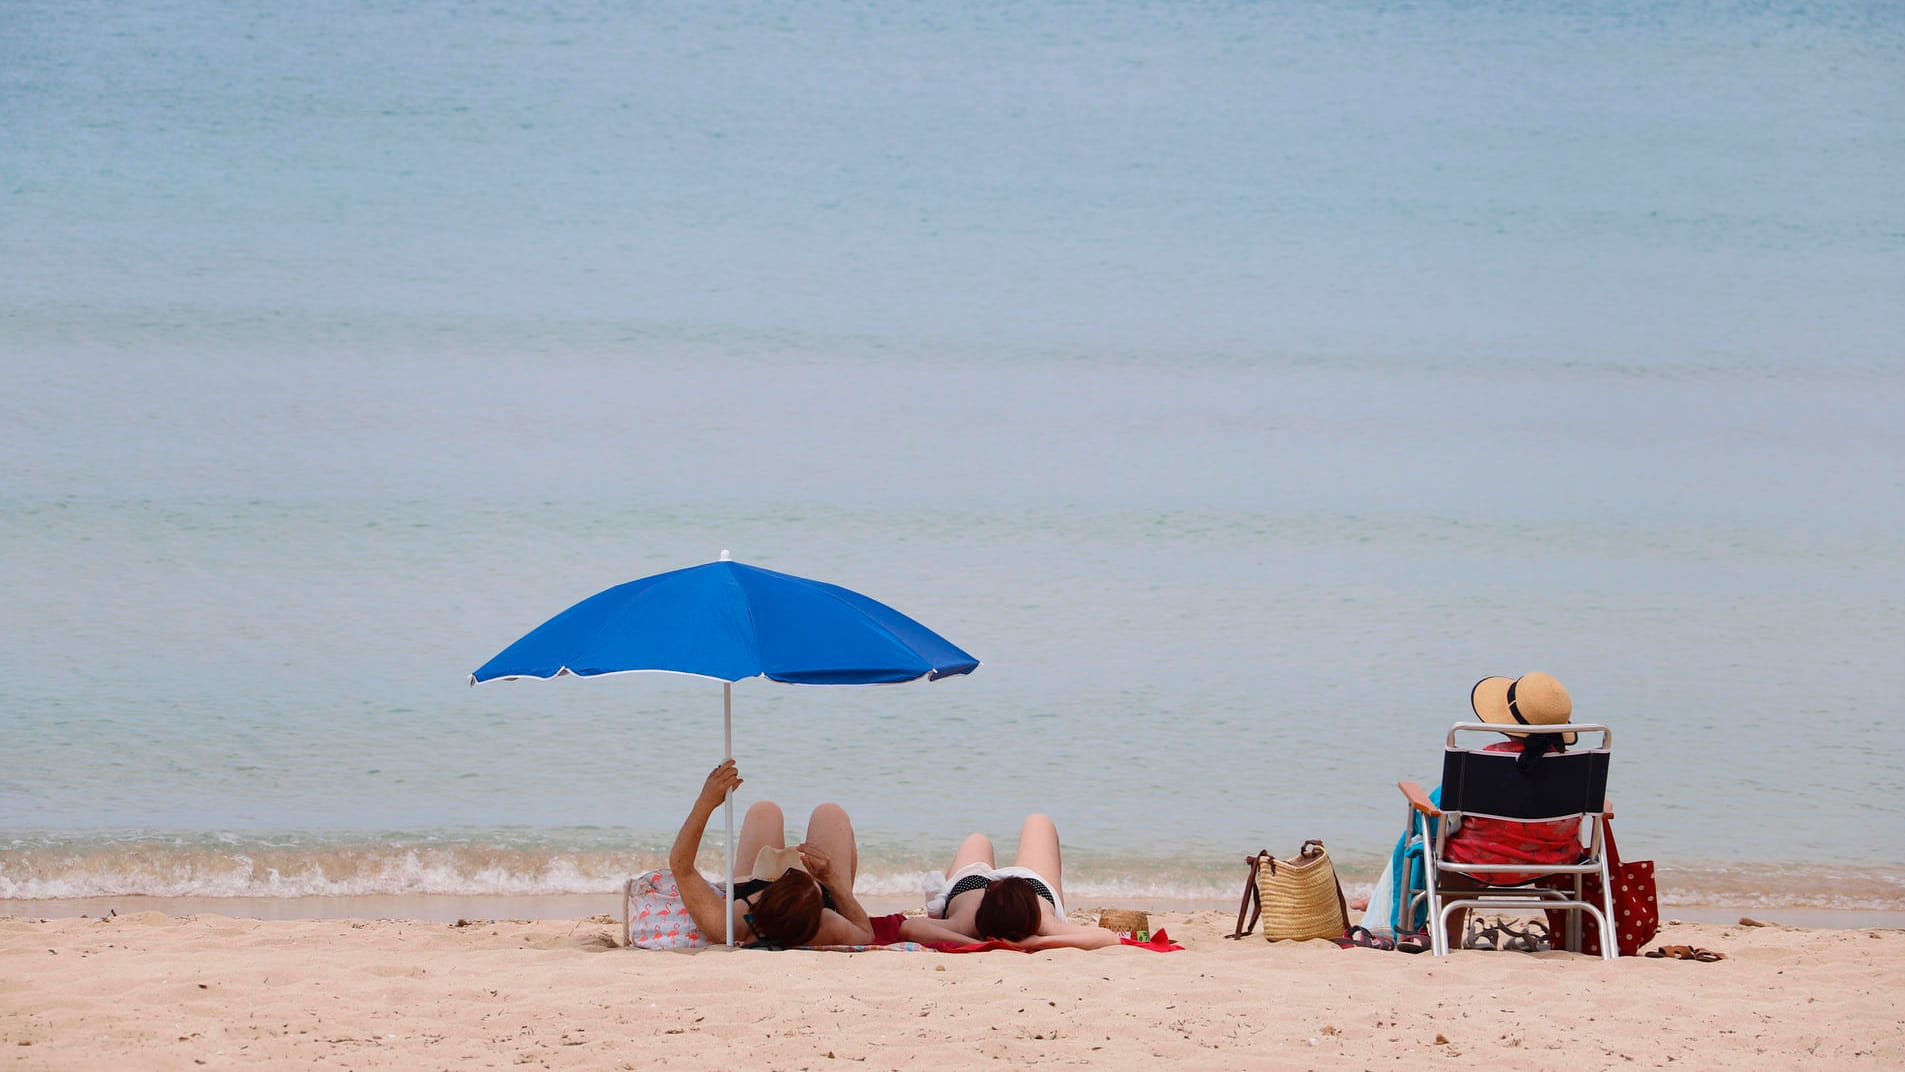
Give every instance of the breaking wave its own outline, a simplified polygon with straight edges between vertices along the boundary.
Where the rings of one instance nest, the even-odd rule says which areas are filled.
[[[157,839],[107,844],[16,843],[0,851],[0,900],[59,900],[121,896],[271,898],[433,895],[464,896],[593,894],[614,891],[628,876],[666,866],[665,849],[580,849],[525,845],[394,843],[374,845],[196,844]],[[1662,905],[1905,911],[1905,869],[1807,865],[1673,867],[1662,864],[1658,878]],[[1234,906],[1242,888],[1243,868],[1203,861],[1122,859],[1102,862],[1068,858],[1067,893],[1073,903]],[[883,859],[863,851],[856,889],[864,896],[903,901],[935,889],[940,874],[911,857]],[[1342,885],[1351,899],[1367,896],[1375,876],[1344,873]],[[698,863],[708,875],[718,875],[723,865],[718,853],[704,852]]]

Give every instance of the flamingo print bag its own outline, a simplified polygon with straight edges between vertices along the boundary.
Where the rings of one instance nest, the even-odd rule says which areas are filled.
[[[682,900],[679,888],[671,872],[663,868],[627,880],[624,890],[623,915],[625,940],[628,947],[648,949],[688,949],[709,946],[710,942],[698,929]]]

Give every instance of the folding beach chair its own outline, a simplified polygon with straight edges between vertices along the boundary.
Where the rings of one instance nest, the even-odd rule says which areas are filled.
[[[1604,935],[1613,933],[1607,922],[1613,915],[1612,889],[1605,849],[1605,793],[1612,733],[1602,724],[1569,724],[1542,727],[1543,732],[1580,734],[1567,752],[1545,754],[1526,774],[1518,768],[1519,754],[1458,746],[1458,734],[1472,742],[1479,733],[1498,741],[1502,726],[1474,721],[1454,725],[1447,734],[1439,806],[1414,782],[1397,783],[1409,802],[1409,839],[1404,859],[1423,859],[1421,886],[1417,886],[1406,864],[1397,881],[1408,883],[1405,917],[1426,903],[1432,953],[1445,956],[1450,950],[1449,916],[1459,909],[1536,913],[1558,908],[1575,915],[1574,936],[1580,933],[1578,913],[1589,912]],[[1449,840],[1466,818],[1483,817],[1521,822],[1551,822],[1579,816],[1584,840],[1580,862],[1562,865],[1532,861],[1485,864],[1455,862],[1447,858]],[[1599,901],[1584,898],[1586,876],[1601,876]],[[1513,886],[1489,883],[1490,874],[1516,877]],[[1616,958],[1616,942],[1602,942],[1604,959]],[[1586,748],[1586,734],[1600,734],[1599,747]],[[1578,952],[1578,937],[1570,947]]]

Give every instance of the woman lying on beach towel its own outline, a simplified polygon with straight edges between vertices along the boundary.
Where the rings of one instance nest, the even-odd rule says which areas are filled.
[[[781,947],[866,944],[873,941],[874,929],[852,890],[857,868],[857,851],[850,819],[838,804],[821,804],[811,813],[806,840],[792,851],[785,848],[785,821],[779,806],[763,800],[749,808],[737,843],[735,860],[755,862],[753,877],[737,882],[734,892],[734,933],[737,944],[761,943]],[[732,759],[719,764],[708,776],[670,852],[669,867],[677,879],[683,901],[700,932],[719,943],[726,934],[724,891],[705,881],[696,881],[695,857],[709,817],[742,780]]]
[[[1072,924],[1066,920],[1062,884],[1062,860],[1056,827],[1048,816],[1034,813],[1024,821],[1014,865],[1004,868],[996,867],[991,839],[980,833],[968,835],[953,858],[944,889],[927,906],[928,915],[958,933],[975,939],[1004,941],[1025,949],[1078,948],[1090,949],[1121,944],[1117,933],[1100,927]]]

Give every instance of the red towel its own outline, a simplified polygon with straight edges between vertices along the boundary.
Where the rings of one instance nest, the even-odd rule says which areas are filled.
[[[987,940],[973,943],[932,942],[922,943],[928,948],[945,953],[969,953],[1003,949],[1029,953],[1034,951],[996,940]],[[1139,942],[1129,938],[1120,938],[1121,944],[1158,952],[1181,951],[1183,947],[1171,941],[1165,931],[1159,929],[1148,941]]]
[[[1125,945],[1148,949],[1159,952],[1181,951],[1183,947],[1171,941],[1165,931],[1161,929],[1153,933],[1148,941],[1140,942],[1130,938],[1122,938],[1121,943]]]
[[[970,953],[994,950],[1009,950],[1029,953],[1033,950],[1023,949],[995,939],[969,943],[943,942],[926,942],[921,944],[932,950],[947,953]]]

